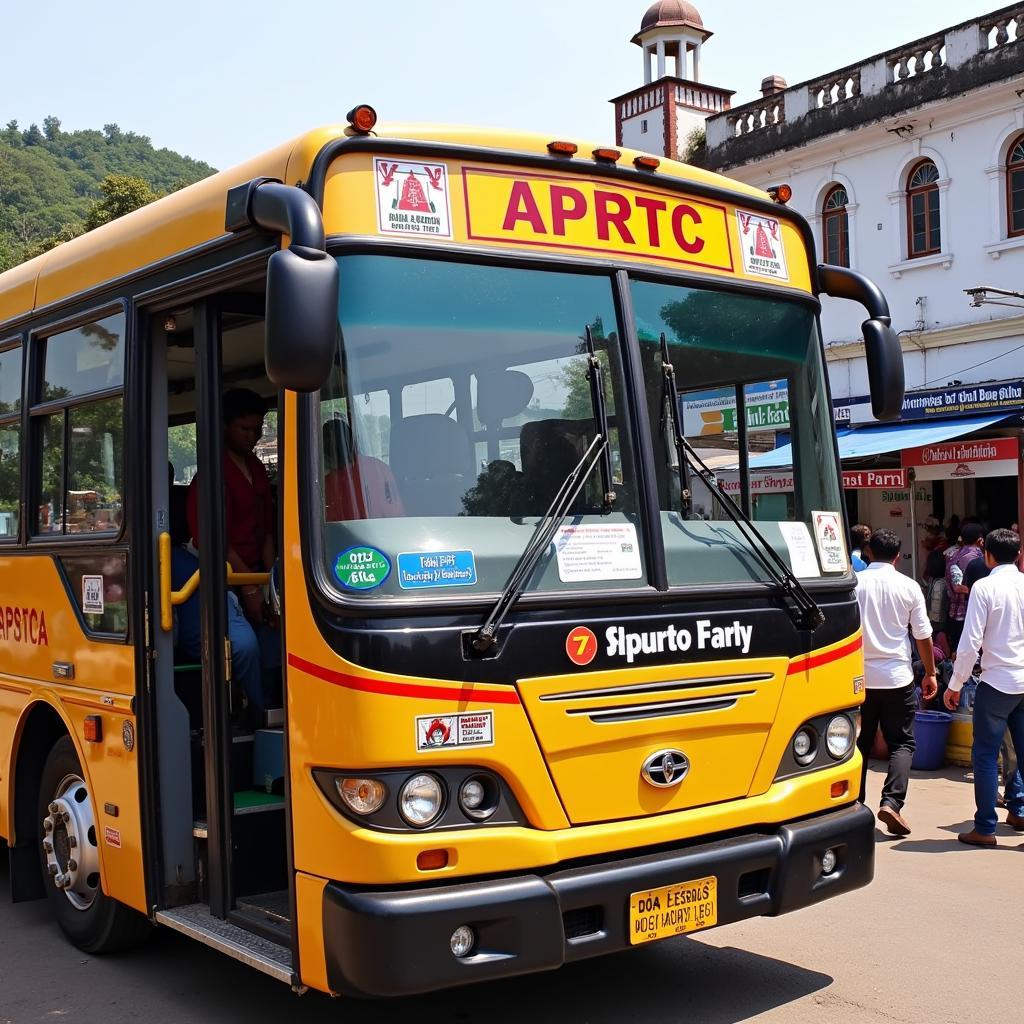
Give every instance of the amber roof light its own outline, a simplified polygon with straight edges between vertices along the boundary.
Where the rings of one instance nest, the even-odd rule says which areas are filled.
[[[792,199],[792,189],[790,185],[785,183],[774,186],[770,186],[766,190],[774,202],[781,204],[786,204]]]
[[[652,171],[657,170],[660,165],[660,160],[656,157],[648,155],[639,155],[634,158],[633,165],[639,169]]]
[[[602,147],[593,150],[593,157],[596,161],[608,163],[615,163],[620,159],[622,154],[619,150],[612,148]]]
[[[366,104],[360,104],[347,113],[347,120],[350,126],[358,133],[367,134],[371,132],[377,121],[377,114],[373,107]]]
[[[556,140],[548,143],[547,148],[552,155],[571,156],[575,155],[578,150],[578,146],[574,143],[567,141]]]

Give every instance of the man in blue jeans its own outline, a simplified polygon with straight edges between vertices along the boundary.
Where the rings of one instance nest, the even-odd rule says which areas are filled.
[[[973,709],[973,758],[976,809],[974,830],[958,835],[959,841],[972,846],[995,847],[996,805],[998,786],[997,758],[1004,732],[1009,728],[1019,765],[1024,754],[1024,576],[1015,565],[1020,553],[1020,537],[1009,529],[996,529],[985,538],[985,558],[992,572],[972,586],[951,680],[943,700],[951,712],[959,706],[961,686],[970,677],[980,650],[982,671]],[[1024,787],[1019,770],[1005,783],[1006,823],[1017,831],[1024,831]]]

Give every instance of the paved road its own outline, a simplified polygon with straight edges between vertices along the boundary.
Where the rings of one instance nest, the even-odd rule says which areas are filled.
[[[146,1024],[185,1024],[284,1021],[294,1024],[431,1021],[498,1024],[526,1021],[734,1024],[751,1021],[793,1024],[873,1024],[899,1022],[927,1024],[1012,1024],[1022,1018],[1016,991],[1022,962],[1020,918],[1024,854],[1022,839],[1001,826],[1001,850],[989,851],[961,848],[954,839],[971,810],[971,789],[960,770],[914,780],[906,813],[915,827],[914,836],[898,841],[878,835],[877,876],[870,888],[777,920],[759,919],[565,968],[556,973],[389,1003],[334,1001],[313,993],[297,999],[285,986],[175,934],[163,932],[136,954],[107,958],[86,957],[65,943],[49,920],[46,904],[0,905],[0,1024],[34,1024],[68,1019],[78,1024],[103,1024],[143,1016]],[[0,891],[7,891],[5,866],[0,867]],[[877,792],[880,776],[872,771],[872,787]]]

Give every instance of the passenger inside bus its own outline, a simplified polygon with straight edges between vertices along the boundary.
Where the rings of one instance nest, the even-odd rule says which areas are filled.
[[[260,646],[256,633],[243,612],[238,598],[230,589],[227,594],[227,633],[231,646],[232,679],[237,680],[250,705],[260,701],[264,691]],[[199,560],[189,540],[189,531],[184,503],[171,499],[171,573],[173,590],[181,590],[199,568]],[[201,629],[200,598],[198,589],[189,599],[174,609],[174,647],[180,659],[197,663],[201,661]],[[193,722],[199,724],[202,720],[199,691],[181,694]],[[173,484],[173,464],[169,472],[172,496],[177,489]]]
[[[325,475],[324,483],[327,517],[331,520],[358,520],[402,516],[406,514],[395,477],[389,466],[381,460],[370,456],[356,453],[349,423],[338,415],[323,424],[323,439]]]
[[[275,560],[275,512],[271,484],[264,465],[253,452],[262,435],[265,411],[263,399],[252,390],[237,388],[228,391],[223,395],[224,441],[223,469],[227,558],[232,570],[239,573],[270,572]],[[280,706],[280,646],[277,617],[265,600],[262,587],[251,584],[237,588],[237,600],[258,640],[261,670],[247,672],[242,681],[249,709],[256,718],[268,709]],[[188,527],[193,545],[198,549],[198,473],[190,485],[187,505]]]

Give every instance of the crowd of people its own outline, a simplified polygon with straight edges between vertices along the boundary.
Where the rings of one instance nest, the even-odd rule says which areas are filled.
[[[997,806],[1005,808],[1007,825],[1024,833],[1024,783],[1017,765],[1024,750],[1024,570],[1018,526],[987,531],[977,519],[954,519],[945,527],[935,516],[926,520],[924,574],[920,583],[898,571],[902,556],[900,538],[892,530],[855,525],[850,534],[851,561],[858,574],[857,596],[861,611],[865,662],[865,699],[858,745],[864,758],[860,798],[864,799],[868,757],[879,729],[889,750],[889,763],[877,817],[891,835],[910,835],[911,829],[903,814],[915,746],[914,726],[917,709],[933,704],[955,713],[962,704],[973,709],[974,827],[957,838],[967,846],[996,846]],[[999,799],[999,755],[1002,750],[1004,797]]]

